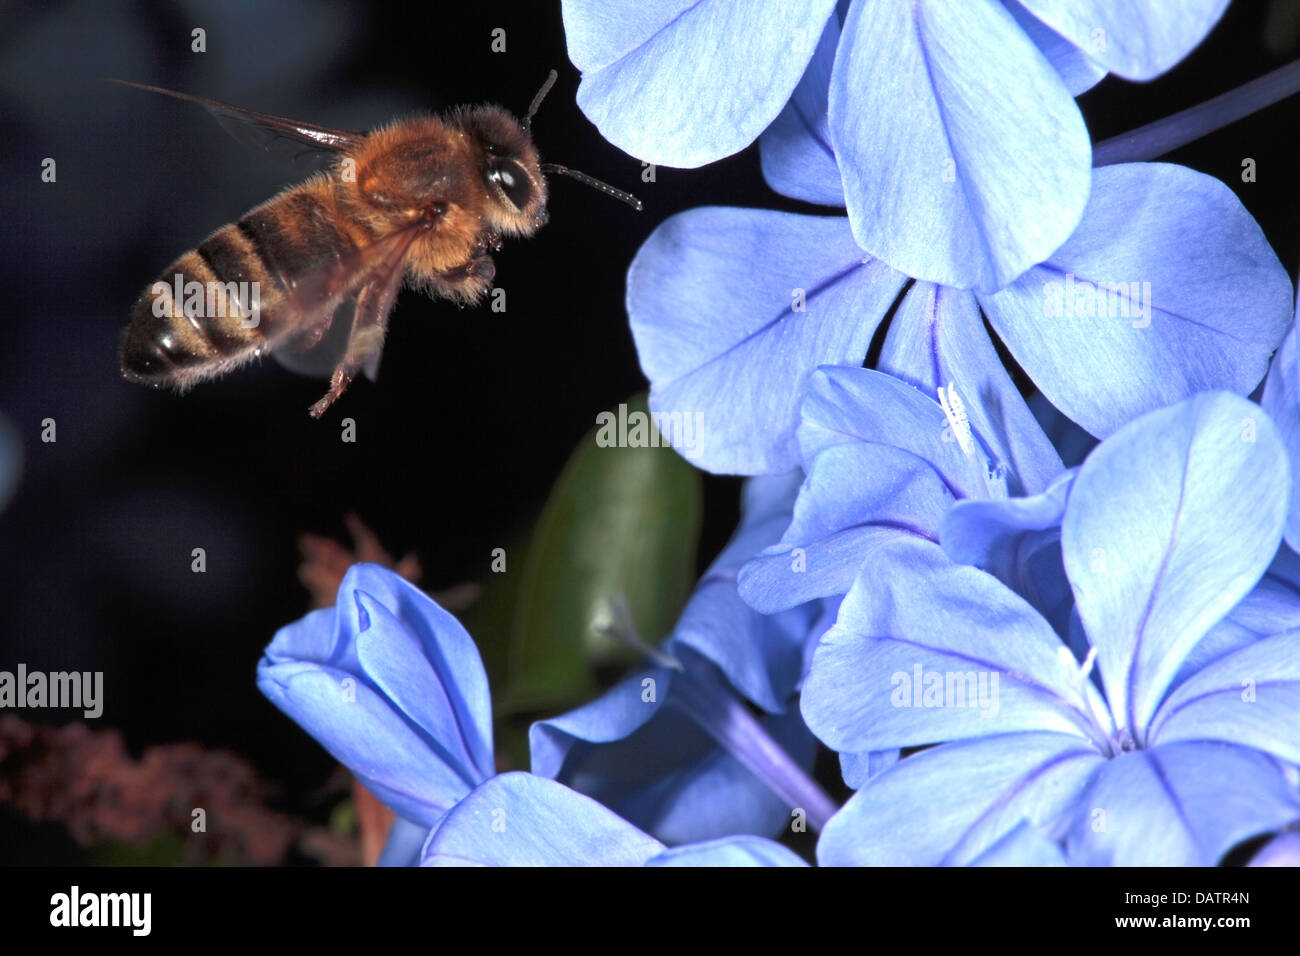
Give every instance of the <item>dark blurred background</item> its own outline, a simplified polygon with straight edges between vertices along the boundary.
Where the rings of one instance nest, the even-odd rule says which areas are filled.
[[[333,761],[256,691],[252,671],[274,630],[305,613],[309,595],[296,581],[297,536],[305,531],[344,538],[343,514],[357,512],[393,553],[417,552],[430,590],[483,577],[492,552],[526,531],[574,445],[599,413],[644,388],[623,306],[624,272],[639,245],[666,216],[702,203],[805,208],[771,194],[760,178],[757,147],[701,171],[658,170],[653,184],[641,181],[641,164],[603,141],[575,106],[578,74],[567,60],[558,0],[484,3],[235,2],[115,3],[85,1],[8,4],[0,14],[0,223],[0,356],[0,407],[21,440],[24,458],[19,487],[0,517],[0,669],[105,671],[105,710],[97,726],[121,728],[129,752],[181,740],[242,754],[292,807],[328,779]],[[497,257],[497,281],[508,295],[505,314],[401,294],[377,382],[359,381],[321,422],[305,414],[324,386],[266,362],[178,396],[126,383],[119,375],[116,344],[133,300],[176,256],[303,174],[231,140],[200,108],[97,81],[108,76],[168,87],[280,115],[361,130],[410,112],[489,100],[521,113],[551,67],[561,78],[536,120],[535,135],[544,158],[577,167],[643,197],[642,215],[568,180],[552,183],[551,223],[530,241],[509,243]],[[1296,56],[1296,3],[1237,0],[1208,40],[1173,72],[1146,86],[1108,79],[1080,101],[1095,139],[1103,139],[1230,89]],[[1288,269],[1300,259],[1300,200],[1294,138],[1300,111],[1291,100],[1167,157],[1224,179],[1256,217]],[[0,806],[0,862],[64,862],[81,858],[60,826],[35,826]],[[737,518],[736,479],[708,478],[699,557],[705,563],[725,542]],[[24,720],[69,721],[67,712],[26,711]],[[341,442],[339,420],[356,420],[357,442]],[[190,572],[194,547],[206,549],[207,573]],[[57,161],[57,183],[40,181],[45,157]],[[206,30],[206,53],[191,52],[193,28]],[[1257,182],[1241,183],[1245,157],[1257,162]],[[506,53],[491,51],[492,30],[506,30]],[[57,442],[40,441],[46,418],[56,420]]]

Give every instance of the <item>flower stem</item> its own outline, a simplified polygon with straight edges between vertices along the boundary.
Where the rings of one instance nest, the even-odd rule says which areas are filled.
[[[1096,144],[1093,149],[1093,167],[1132,162],[1150,161],[1273,104],[1300,91],[1300,59],[1283,66],[1265,75],[1202,103],[1147,125]]]
[[[803,809],[810,827],[819,832],[838,808],[826,793],[761,725],[733,693],[687,672],[674,674],[669,700],[683,711],[792,809]]]

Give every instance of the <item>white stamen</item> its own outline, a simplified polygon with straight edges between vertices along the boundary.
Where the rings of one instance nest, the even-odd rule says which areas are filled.
[[[974,456],[974,445],[970,423],[963,404],[955,388],[955,383],[949,382],[946,392],[941,386],[937,391],[939,402],[955,438],[963,452],[969,457]]]

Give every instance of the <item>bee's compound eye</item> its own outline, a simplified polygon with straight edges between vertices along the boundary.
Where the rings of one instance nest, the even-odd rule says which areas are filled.
[[[502,192],[510,203],[518,210],[523,210],[528,204],[533,192],[532,184],[523,168],[513,160],[494,158],[489,161],[488,177]]]

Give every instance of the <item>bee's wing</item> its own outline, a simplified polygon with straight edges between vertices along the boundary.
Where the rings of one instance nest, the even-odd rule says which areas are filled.
[[[362,287],[380,280],[383,286],[392,285],[394,294],[405,271],[405,260],[412,243],[426,225],[418,221],[386,235],[322,268],[295,279],[291,284],[286,305],[301,317],[285,324],[298,331],[271,344],[273,357],[287,369],[307,376],[328,378],[346,351],[354,322],[355,297]],[[375,352],[364,364],[363,371],[373,381],[378,371],[379,353]]]
[[[271,351],[272,358],[280,365],[291,372],[311,378],[328,379],[346,352],[355,319],[355,294],[339,306],[329,324],[328,328],[315,344],[297,348],[292,342]],[[363,366],[363,373],[372,381],[377,380],[380,353],[376,352]]]
[[[241,143],[313,168],[328,166],[341,153],[355,151],[363,142],[367,134],[327,127],[231,106],[220,102],[158,87],[117,79],[108,79],[113,83],[155,93],[198,104],[206,109],[228,133]]]
[[[271,355],[278,364],[294,373],[313,378],[328,378],[345,353],[355,318],[355,294],[343,302],[334,313],[326,329],[315,344],[302,344],[302,340],[289,340],[271,351]]]

